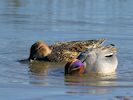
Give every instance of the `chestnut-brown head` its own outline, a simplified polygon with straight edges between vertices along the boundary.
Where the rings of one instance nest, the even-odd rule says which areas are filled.
[[[51,50],[47,44],[46,44],[42,41],[38,41],[32,45],[30,49],[30,53],[29,60],[38,60],[44,58],[49,54],[51,53]]]
[[[68,62],[65,66],[65,75],[71,75],[80,74],[84,74],[85,72],[85,67],[84,63],[81,63],[83,62],[77,59],[72,60],[74,61]]]

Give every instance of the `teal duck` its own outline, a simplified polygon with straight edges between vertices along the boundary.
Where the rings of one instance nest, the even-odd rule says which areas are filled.
[[[83,74],[85,72],[89,73],[87,74],[100,75],[111,75],[115,73],[117,68],[118,62],[116,55],[117,51],[117,47],[116,49],[115,45],[111,44],[110,45],[104,46],[99,45],[98,47],[98,45],[94,47],[90,48],[89,48],[86,50],[80,53],[80,54],[76,59],[78,60],[74,60],[70,62],[67,62],[66,66],[65,64],[65,72],[66,76],[68,73],[69,75],[77,73],[75,74]],[[81,70],[83,71],[80,71]]]

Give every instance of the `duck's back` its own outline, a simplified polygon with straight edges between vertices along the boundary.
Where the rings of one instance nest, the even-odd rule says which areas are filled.
[[[61,42],[51,45],[50,47],[52,51],[50,55],[49,55],[46,57],[50,60],[49,61],[59,62],[70,61],[76,58],[78,57],[76,56],[80,55],[78,54],[90,47],[95,46],[93,45],[98,45],[102,44],[105,40],[106,39],[100,39],[98,40],[89,40],[77,41],[65,42]]]

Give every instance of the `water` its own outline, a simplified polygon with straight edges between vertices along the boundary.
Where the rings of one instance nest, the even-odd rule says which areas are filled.
[[[103,100],[118,100],[124,98],[128,98],[133,99],[133,76],[133,71],[132,67],[133,63],[132,51],[133,45],[133,13],[132,0],[0,0],[0,65],[0,98],[4,100],[42,100],[57,99],[61,100],[68,99],[72,100],[73,98],[79,100],[84,99]],[[30,46],[37,40],[43,40],[49,44],[56,43],[54,42],[61,41],[83,40],[90,39],[97,39],[100,38],[108,38],[106,43],[114,43],[118,48],[118,56],[119,62],[118,69],[116,75],[103,77],[99,78],[95,77],[84,76],[78,77],[64,77],[64,64],[60,63],[36,62],[31,64],[27,62],[21,63],[17,60],[28,58]]]

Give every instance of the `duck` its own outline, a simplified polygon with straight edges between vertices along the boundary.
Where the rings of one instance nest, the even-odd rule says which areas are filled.
[[[68,62],[72,61],[77,58],[77,57],[80,53],[84,51],[88,48],[90,48],[94,46],[95,45],[102,45],[106,39],[101,38],[101,39],[84,40],[78,41],[74,41],[62,42],[58,42],[51,45],[49,45],[42,41],[38,41],[33,44],[30,49],[30,54],[28,60],[31,61],[39,60],[43,61],[58,62]]]
[[[72,61],[71,62],[67,62],[65,66],[65,75],[82,74],[86,73],[90,75],[97,75],[95,76],[100,75],[100,76],[107,75],[111,75],[115,73],[118,65],[118,60],[116,55],[117,53],[117,49],[114,44],[110,44],[110,45],[103,46],[99,45],[96,45],[91,48],[89,48],[86,50],[80,53],[78,57]],[[77,63],[77,61],[79,62],[81,63]]]

